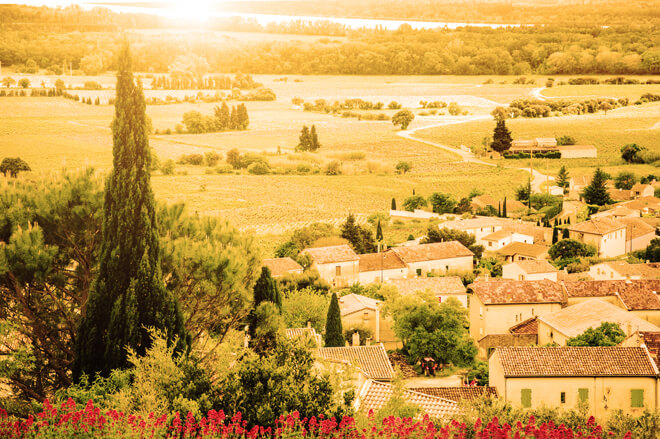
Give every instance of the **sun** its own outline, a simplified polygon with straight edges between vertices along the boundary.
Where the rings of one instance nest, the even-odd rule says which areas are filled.
[[[207,21],[211,16],[213,0],[178,0],[172,2],[171,11],[172,18],[177,18],[200,21]]]

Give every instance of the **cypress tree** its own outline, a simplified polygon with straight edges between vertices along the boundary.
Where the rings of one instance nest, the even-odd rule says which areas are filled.
[[[235,130],[240,128],[240,124],[238,115],[238,111],[236,107],[232,107],[231,113],[230,116],[230,123],[229,125],[230,129]]]
[[[376,240],[380,242],[381,241],[383,240],[383,234],[380,219],[379,219],[377,224],[376,233]]]
[[[506,195],[504,198],[502,210],[502,217],[507,218],[507,200]]]
[[[321,146],[320,141],[319,143],[317,132],[315,126],[316,125],[312,125],[310,133],[310,151],[317,151]]]
[[[230,112],[226,102],[224,100],[220,108],[216,107],[215,114],[219,127],[221,131],[228,130],[230,127]]]
[[[611,203],[612,201],[606,186],[607,174],[598,167],[594,174],[592,180],[589,186],[585,187],[583,194],[586,204],[603,205]]]
[[[244,130],[248,128],[249,124],[249,118],[245,104],[240,104],[237,109],[237,114],[239,129]]]
[[[498,217],[502,217],[501,202],[498,202],[498,211],[497,215]]]
[[[552,242],[552,244],[555,244],[558,240],[558,231],[557,227],[553,227]]]
[[[299,143],[296,149],[302,151],[306,151],[310,150],[311,146],[311,135],[309,129],[306,125],[304,125],[301,131],[301,133],[299,137]]]
[[[107,376],[112,369],[126,367],[126,347],[133,348],[138,355],[143,355],[152,342],[148,328],[153,327],[166,332],[168,341],[180,352],[186,348],[189,340],[183,325],[183,318],[176,299],[165,289],[160,269],[159,240],[153,196],[150,184],[150,153],[146,121],[145,102],[141,84],[134,82],[129,47],[125,43],[119,56],[114,119],[112,124],[113,144],[113,170],[106,183],[103,216],[102,238],[99,261],[99,271],[83,309],[83,314],[77,336],[73,369],[75,381],[84,373],[92,377],[98,373]]]
[[[511,148],[512,137],[510,132],[506,126],[504,119],[496,121],[496,126],[494,130],[493,137],[493,141],[491,144],[491,148],[496,151],[501,153]]]
[[[254,287],[253,293],[254,301],[253,308],[256,309],[262,302],[267,301],[274,303],[278,308],[281,314],[282,308],[282,298],[277,283],[271,275],[270,268],[263,266],[261,274]]]
[[[333,293],[329,307],[326,322],[324,343],[325,341],[325,347],[341,347],[345,346],[345,340],[343,336],[343,332],[340,311],[337,295]]]
[[[391,210],[396,210],[396,206],[397,207],[395,198],[392,198],[391,205]]]

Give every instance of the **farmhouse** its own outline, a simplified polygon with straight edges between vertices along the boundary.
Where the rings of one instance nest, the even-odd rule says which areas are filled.
[[[382,343],[388,349],[395,349],[401,347],[392,328],[392,321],[384,316],[381,312],[382,302],[378,300],[364,296],[355,294],[349,294],[339,298],[339,304],[343,328],[347,330],[353,328],[367,328],[373,335],[373,340],[377,343]]]
[[[359,281],[359,258],[349,245],[344,244],[342,245],[304,249],[302,253],[310,256],[313,262],[311,268],[318,270],[320,277],[335,287],[346,287]]]
[[[530,222],[524,221],[504,220],[502,227],[503,230],[524,235],[533,237],[533,244],[550,245],[552,242],[552,228],[538,226]]]
[[[468,307],[467,290],[458,276],[448,276],[446,277],[420,277],[416,278],[391,280],[389,283],[396,287],[402,295],[408,295],[413,294],[419,291],[423,292],[427,291],[434,295],[441,303],[451,297],[457,299],[466,308]]]
[[[632,192],[633,191],[624,189],[611,188],[607,190],[612,200],[618,202],[631,200],[632,198]]]
[[[384,252],[359,255],[359,283],[364,284],[377,283],[383,281],[406,277],[408,273],[408,267],[399,257],[395,252],[387,251]]]
[[[561,158],[593,158],[597,157],[597,150],[595,146],[591,145],[557,145],[556,138],[537,138],[533,140],[513,140],[509,152],[514,153],[530,153],[534,154],[538,153],[557,152],[561,153]]]
[[[282,258],[264,259],[263,262],[263,266],[268,267],[271,272],[271,276],[274,278],[278,278],[283,276],[286,274],[299,274],[303,273],[303,267],[290,257],[286,257]]]
[[[635,200],[622,203],[617,205],[626,207],[630,209],[639,211],[643,215],[658,215],[660,212],[660,198],[653,196],[644,196],[646,197],[641,197]]]
[[[596,329],[604,322],[617,323],[628,337],[637,331],[660,331],[658,327],[611,303],[595,298],[565,308],[555,312],[538,317],[538,345],[545,345],[555,343],[561,346],[566,345],[566,341],[570,338],[578,336],[590,328]]]
[[[537,244],[530,244],[518,242],[514,242],[507,245],[495,252],[504,257],[507,262],[513,262],[525,260],[544,260],[548,258],[549,247]]]
[[[591,266],[589,272],[590,276],[595,280],[621,280],[660,279],[660,263],[638,264],[631,264],[625,261],[612,261],[605,262]]]
[[[640,218],[636,217],[628,217],[624,218],[619,218],[617,221],[626,227],[626,253],[645,249],[656,236],[655,232],[655,228]]]
[[[451,271],[463,272],[472,270],[474,253],[457,241],[451,241],[427,244],[422,244],[404,247],[398,247],[387,250],[393,252],[407,265],[409,276],[421,276],[427,273],[442,274]]]
[[[620,222],[609,218],[596,218],[568,227],[570,238],[595,247],[597,250],[597,255],[603,258],[619,256],[626,253],[626,226]]]
[[[576,408],[580,402],[588,403],[589,413],[600,419],[606,418],[614,410],[619,409],[636,416],[646,410],[655,411],[657,407],[658,383],[658,368],[645,347],[506,347],[496,349],[489,360],[489,380],[491,385],[497,388],[498,394],[516,407],[528,408],[547,407]]]
[[[638,183],[633,186],[631,190],[633,199],[636,199],[646,197],[654,197],[654,188],[651,184],[646,184]]]
[[[546,279],[557,283],[557,278],[558,270],[545,260],[523,260],[503,265],[502,278],[516,280],[541,280]]]
[[[575,177],[571,177],[569,181],[569,190],[578,193],[582,192],[586,187],[590,185],[591,181],[591,176],[579,176]]]

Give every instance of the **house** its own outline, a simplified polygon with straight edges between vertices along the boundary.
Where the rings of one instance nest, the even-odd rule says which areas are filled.
[[[622,347],[638,347],[645,346],[658,367],[660,368],[660,332],[637,332],[618,345]]]
[[[631,189],[633,199],[637,199],[645,197],[653,197],[655,192],[654,193],[654,188],[652,185],[648,184],[636,183]]]
[[[359,255],[359,283],[364,284],[377,283],[391,279],[405,278],[408,273],[408,267],[399,257],[395,252],[390,252],[386,251],[384,252]]]
[[[655,228],[647,223],[639,217],[629,217],[625,218],[619,218],[617,221],[626,227],[626,253],[645,249],[656,236],[655,232]]]
[[[371,331],[373,335],[373,340],[377,343],[382,343],[386,349],[395,349],[401,346],[394,333],[391,320],[383,315],[381,311],[382,305],[381,301],[368,297],[352,293],[338,298],[343,329],[347,329],[363,327]]]
[[[452,387],[409,387],[408,390],[415,392],[437,397],[457,402],[464,401],[470,401],[484,397],[489,398],[498,398],[497,390],[493,387],[487,386],[454,386]]]
[[[619,302],[615,292],[621,284],[618,285],[614,283],[606,281],[599,281],[565,281],[561,282],[563,288],[567,298],[567,305],[569,306],[595,298],[599,298],[603,300],[619,306]]]
[[[419,418],[428,415],[431,419],[445,420],[451,419],[459,413],[459,408],[457,402],[455,401],[407,389],[403,391],[403,397],[407,402],[420,408]],[[355,411],[366,415],[371,412],[377,413],[387,404],[394,393],[393,388],[391,384],[372,380],[367,380],[359,392],[354,404]]]
[[[533,140],[526,140],[518,139],[512,141],[510,150],[516,152],[542,152],[553,151],[557,150],[557,142],[555,138],[537,138]]]
[[[560,284],[548,280],[530,281],[496,280],[481,282],[475,282],[468,287],[470,294],[469,316],[470,320],[470,335],[477,341],[490,334],[508,334],[511,327],[530,318],[558,311],[566,301],[564,292]]]
[[[318,354],[319,358],[332,363],[350,364],[355,366],[367,380],[368,379],[383,381],[391,381],[394,376],[394,371],[384,348],[382,344],[368,346],[325,347],[318,349]]]
[[[421,276],[427,273],[442,274],[451,271],[463,272],[472,270],[474,253],[457,241],[424,244],[402,247],[396,247],[389,250],[393,252],[408,266],[408,276]]]
[[[634,217],[639,218],[641,213],[639,210],[631,209],[623,205],[619,205],[614,208],[593,214],[591,218],[598,218],[609,217],[617,220],[621,218]]]
[[[427,291],[434,295],[441,303],[451,297],[456,299],[467,309],[468,305],[467,290],[458,276],[448,276],[446,277],[424,277],[405,279],[395,279],[388,282],[397,288],[402,295],[408,295],[413,294],[419,291]]]
[[[611,200],[615,201],[616,202],[627,201],[632,199],[632,192],[633,191],[624,189],[611,188],[607,190],[610,196]]]
[[[315,329],[309,324],[304,328],[286,328],[285,332],[286,338],[293,340],[297,339],[310,340],[317,348],[322,346],[323,342],[321,334],[317,333]]]
[[[660,263],[638,264],[631,264],[625,261],[612,261],[605,262],[591,266],[589,272],[590,276],[595,280],[621,280],[660,279]]]
[[[286,274],[303,274],[303,267],[290,257],[285,257],[281,258],[263,259],[262,265],[269,268],[271,272],[271,276],[274,278],[278,278],[283,276]]]
[[[471,202],[471,206],[474,211],[478,211],[487,209],[489,207],[493,208],[497,213],[498,207],[498,201],[489,195],[479,195],[472,198]]]
[[[502,226],[502,230],[508,231],[510,232],[533,237],[533,244],[548,245],[548,246],[552,244],[552,236],[553,232],[552,228],[538,226],[532,222],[522,221],[505,220]]]
[[[506,279],[521,280],[541,280],[546,279],[557,283],[557,278],[558,270],[545,260],[522,260],[503,265],[502,278]]]
[[[660,198],[653,196],[649,196],[647,197],[641,197],[635,200],[622,203],[619,204],[619,206],[623,206],[633,210],[637,210],[641,212],[642,215],[657,215],[660,211]]]
[[[534,240],[533,236],[527,235],[520,233],[504,230],[500,230],[483,237],[479,242],[479,244],[483,245],[486,251],[496,251],[513,242],[519,242],[533,244]]]
[[[315,248],[309,248],[302,251],[302,254],[309,255],[313,261],[311,268],[317,270],[321,278],[335,287],[347,287],[359,281],[359,257],[348,244]]]
[[[496,217],[477,217],[473,218],[450,221],[440,224],[438,228],[447,228],[452,230],[456,230],[468,233],[474,235],[477,241],[492,233],[502,230],[503,224],[507,221]]]
[[[561,159],[568,158],[597,158],[597,148],[593,145],[560,145],[556,148],[561,154]]]
[[[568,227],[570,238],[595,247],[596,248],[598,257],[606,258],[619,256],[626,253],[626,226],[619,221],[608,218],[595,218]]]
[[[544,260],[548,258],[549,247],[547,246],[536,244],[530,244],[517,242],[513,242],[496,251],[500,255],[504,257],[506,262],[514,262],[524,260]]]
[[[658,383],[658,368],[645,347],[505,347],[496,349],[489,360],[489,385],[496,387],[499,395],[515,407],[530,408],[546,407],[575,408],[582,402],[587,403],[589,412],[599,419],[605,419],[615,410],[619,409],[634,416],[641,414],[644,410],[655,411],[657,407]]]
[[[535,316],[528,319],[509,328],[509,333],[514,334],[531,334],[538,335],[538,316]],[[538,340],[534,340],[534,344],[538,344]]]
[[[561,346],[565,345],[568,339],[580,335],[590,328],[596,329],[604,322],[617,323],[628,337],[638,331],[660,331],[658,327],[613,304],[599,299],[595,298],[562,309],[553,313],[543,315],[538,317],[538,345],[545,345],[555,343]]]

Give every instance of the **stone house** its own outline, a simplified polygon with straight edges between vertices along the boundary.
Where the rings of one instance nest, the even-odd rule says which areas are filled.
[[[373,341],[377,343],[382,343],[386,349],[396,349],[402,346],[392,329],[393,325],[392,320],[381,313],[382,302],[378,300],[364,296],[355,294],[349,294],[339,298],[339,303],[342,325],[345,330],[358,327],[363,327],[371,331],[373,335]]]
[[[570,238],[595,247],[597,252],[598,257],[604,258],[620,256],[626,254],[626,226],[619,221],[608,218],[599,218],[582,222],[568,227]]]
[[[644,197],[654,197],[654,188],[652,185],[648,184],[636,183],[631,189],[633,199],[636,199]]]
[[[533,244],[534,240],[533,236],[527,235],[520,233],[503,230],[500,230],[484,237],[479,242],[479,244],[483,245],[486,251],[495,251],[499,250],[505,246],[514,242],[520,242],[529,244]]]
[[[269,268],[271,272],[271,276],[274,278],[278,278],[283,276],[287,274],[303,274],[303,267],[290,257],[285,257],[283,258],[279,258],[263,259],[262,265]]]
[[[655,411],[658,405],[658,368],[645,347],[507,347],[496,349],[489,360],[489,385],[496,387],[499,395],[515,407],[530,408],[546,407],[575,408],[582,402],[587,403],[591,414],[600,420],[606,420],[614,410],[620,409],[634,416],[641,414],[644,410]]]
[[[629,280],[652,279],[660,279],[660,263],[636,264],[631,264],[626,261],[610,261],[590,266],[589,275],[595,280]]]
[[[557,283],[558,270],[545,260],[523,260],[503,265],[502,270],[502,279],[523,280],[541,280],[546,279]]]
[[[460,272],[471,271],[473,268],[473,263],[474,253],[457,241],[451,241],[449,242],[443,242],[402,247],[397,247],[387,250],[393,252],[408,266],[408,276],[411,277],[424,275],[428,273],[441,274],[451,271]]]
[[[359,281],[359,257],[348,244],[306,249],[300,253],[310,256],[313,262],[310,268],[315,269],[319,272],[320,277],[334,287],[347,287]]]
[[[655,228],[647,223],[639,217],[623,217],[616,220],[626,227],[626,253],[645,249],[656,236],[655,232]]]
[[[391,279],[405,278],[408,274],[408,267],[399,257],[395,252],[386,251],[384,252],[359,255],[359,283],[364,284],[377,283]]]
[[[392,279],[389,283],[397,288],[402,295],[408,295],[413,294],[419,291],[427,291],[434,295],[441,302],[445,301],[451,297],[456,299],[467,309],[468,305],[467,290],[458,276],[448,276],[446,277],[424,277],[404,279]]]
[[[548,255],[549,247],[544,245],[536,244],[530,244],[518,242],[514,242],[507,245],[496,251],[496,253],[502,256],[508,262],[515,262],[525,260],[544,260],[548,259]]]

